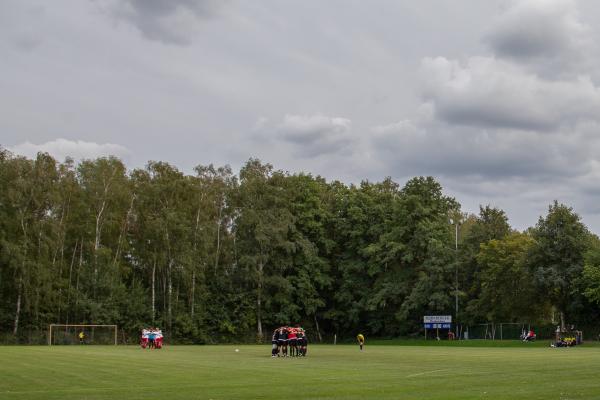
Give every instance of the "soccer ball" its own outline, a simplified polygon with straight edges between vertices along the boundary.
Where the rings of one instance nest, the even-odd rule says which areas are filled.
[[[236,354],[238,351],[239,353],[239,349],[235,349]]]

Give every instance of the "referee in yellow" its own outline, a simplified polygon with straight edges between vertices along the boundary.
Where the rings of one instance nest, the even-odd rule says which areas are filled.
[[[365,340],[364,335],[363,335],[359,333],[357,336],[357,338],[361,352],[363,349],[363,348]]]

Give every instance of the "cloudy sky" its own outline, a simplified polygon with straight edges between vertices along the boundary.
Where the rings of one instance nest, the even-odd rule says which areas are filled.
[[[113,154],[123,158],[130,168],[141,167],[149,160],[167,160],[189,173],[196,164],[229,164],[237,169],[251,156],[291,172],[305,171],[348,182],[380,180],[389,175],[401,183],[413,175],[433,175],[441,181],[447,193],[456,197],[467,211],[477,211],[479,204],[489,204],[506,209],[512,225],[520,229],[533,225],[554,199],[573,206],[590,228],[600,233],[600,3],[592,1],[550,0],[418,0],[294,0],[1,0],[0,5],[0,145],[28,157],[43,149],[62,160],[67,154],[77,158]]]

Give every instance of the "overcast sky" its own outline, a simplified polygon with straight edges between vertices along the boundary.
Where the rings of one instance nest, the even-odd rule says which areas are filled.
[[[294,0],[0,0],[0,145],[27,156],[46,150],[61,160],[68,154],[76,158],[113,154],[122,158],[130,168],[143,167],[148,160],[165,160],[190,173],[196,164],[229,164],[236,169],[252,156],[291,172],[305,171],[346,182],[377,181],[389,175],[401,184],[414,175],[434,175],[468,212],[476,212],[480,203],[505,209],[514,228],[533,226],[554,198],[573,207],[593,231],[600,232],[600,65],[599,40],[600,3],[593,1],[545,0],[418,0]]]

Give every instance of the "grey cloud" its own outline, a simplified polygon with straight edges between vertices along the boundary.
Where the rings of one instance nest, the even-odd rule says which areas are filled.
[[[17,48],[25,51],[29,51],[33,50],[43,43],[42,37],[32,32],[23,32],[14,36],[14,44]]]
[[[591,212],[599,197],[597,190],[600,118],[598,53],[589,42],[600,28],[600,3],[578,1],[582,13],[579,19],[573,2],[559,9],[554,1],[464,0],[458,8],[455,0],[412,2],[374,1],[365,17],[364,1],[348,0],[283,2],[279,0],[243,1],[111,0],[0,0],[1,106],[6,111],[0,120],[2,144],[32,154],[60,136],[96,144],[117,143],[132,150],[130,166],[142,166],[149,158],[169,161],[189,172],[199,163],[242,165],[249,157],[258,157],[288,171],[304,171],[349,182],[393,176],[399,183],[416,174],[434,174],[462,204],[492,203],[504,208],[518,227],[530,226],[554,198]],[[515,3],[494,23],[499,4]],[[260,115],[269,117],[251,128]],[[156,43],[191,45],[165,47]],[[419,68],[421,59],[433,56]],[[315,118],[315,109],[324,113]]]
[[[516,62],[542,76],[554,78],[574,77],[583,73],[596,74],[592,54],[597,52],[594,42],[591,27],[583,22],[579,14],[578,3],[571,0],[530,0],[516,2],[503,14],[497,19],[484,39],[496,56],[502,58]]]
[[[194,31],[194,27],[204,19],[214,16],[223,2],[218,0],[119,0],[112,8],[114,15],[133,24],[147,39],[171,44],[186,45],[191,43]]]
[[[326,116],[322,114],[302,115],[286,114],[279,123],[272,123],[263,117],[258,120],[254,128],[254,137],[263,140],[274,141],[285,146],[296,155],[305,158],[313,158],[326,155],[346,153],[351,150],[355,140],[351,132],[352,121],[346,118]]]
[[[16,2],[12,3],[8,2],[0,3],[0,31],[4,31],[0,37],[0,40],[4,39],[10,42],[15,49],[27,52],[33,50],[42,44],[46,35],[41,25],[46,21],[46,10],[44,5],[21,3]],[[38,22],[35,24],[31,24],[32,19]]]
[[[548,134],[532,131],[501,129],[483,129],[455,126],[434,120],[426,124],[415,125],[410,120],[371,129],[370,145],[382,164],[395,171],[395,177],[408,177],[416,175],[432,175],[440,179],[447,191],[458,198],[467,210],[476,211],[478,203],[492,202],[505,209],[517,222],[517,227],[522,229],[534,223],[537,216],[543,214],[547,205],[554,199],[570,204],[587,216],[594,216],[599,210],[594,206],[600,193],[597,189],[597,183],[600,178],[600,161],[596,160],[600,150],[600,138],[597,134],[599,125],[575,126],[572,131],[562,131]]]
[[[591,28],[581,21],[576,2],[565,0],[533,0],[515,2],[495,22],[484,40],[494,52],[492,56],[472,56],[459,60],[440,57],[423,59],[421,64],[422,98],[430,104],[433,111],[431,120],[391,125],[389,129],[373,128],[372,150],[405,175],[431,174],[440,178],[451,192],[473,204],[486,198],[494,199],[510,213],[517,215],[518,225],[523,228],[527,218],[534,224],[536,215],[544,214],[546,205],[555,199],[574,206],[599,223],[597,182],[600,176],[600,135],[600,87],[596,84],[597,52],[591,44]]]
[[[307,116],[287,114],[282,122],[277,129],[280,135],[281,139],[294,145],[296,153],[305,157],[312,158],[325,154],[336,153],[345,151],[352,140],[349,134],[352,122],[348,119],[340,117],[330,117],[319,114]]]
[[[600,138],[591,142],[576,134],[567,135],[563,132],[551,135],[530,131],[502,129],[482,131],[475,128],[460,128],[434,122],[424,127],[417,127],[406,120],[403,124],[396,124],[397,130],[372,129],[371,142],[375,153],[380,155],[384,163],[394,165],[396,169],[407,175],[431,174],[437,176],[500,180],[535,176],[538,181],[547,181],[558,177],[569,178],[576,177],[590,172],[591,166],[590,161],[595,149],[600,149]]]
[[[344,152],[352,141],[350,134],[351,122],[349,119],[338,117],[331,117],[320,114],[310,115],[306,116],[302,115],[293,115],[287,114],[284,118],[282,122],[277,128],[280,139],[293,145],[294,152],[299,155],[309,158],[313,158],[325,154]]]
[[[452,124],[490,128],[509,128],[529,130],[556,130],[565,125],[573,125],[581,121],[590,120],[594,121],[600,118],[600,90],[588,77],[580,77],[570,80],[547,80],[516,65],[491,57],[471,57],[463,64],[455,60],[449,60],[442,57],[424,59],[421,68],[423,78],[423,96],[434,105],[436,116]]]
[[[480,204],[490,204],[506,211],[513,227],[523,230],[534,225],[537,221],[538,217],[547,213],[547,207],[555,199],[566,204],[574,206],[577,211],[586,213],[585,218],[586,224],[593,220],[593,215],[587,213],[587,209],[578,199],[582,195],[576,185],[570,184],[569,180],[558,178],[551,182],[538,182],[529,178],[512,178],[500,180],[478,179],[467,179],[461,177],[457,178],[445,178],[441,180],[448,193],[459,198],[463,209],[470,212],[477,212]]]
[[[486,40],[497,55],[515,58],[560,57],[579,51],[585,40],[585,35],[588,29],[580,20],[577,9],[577,4],[571,0],[535,0],[516,2],[504,13],[497,19],[487,36]]]

